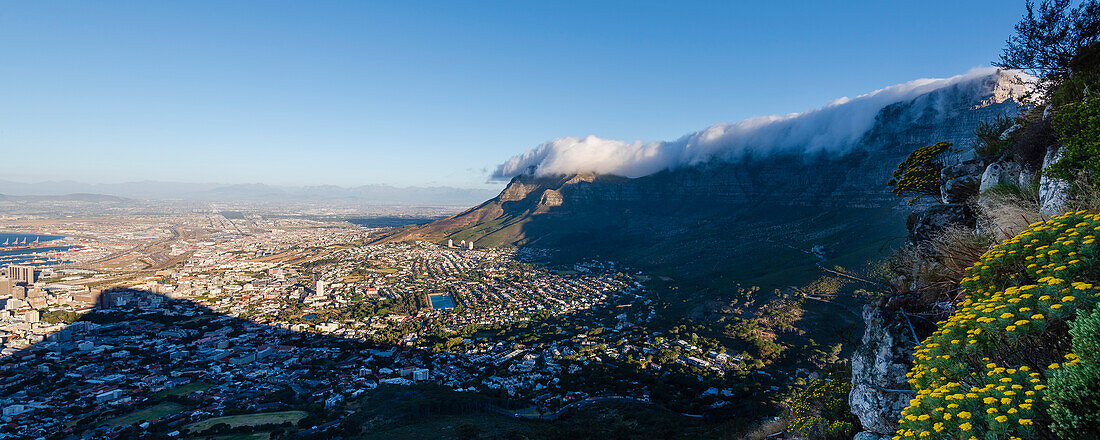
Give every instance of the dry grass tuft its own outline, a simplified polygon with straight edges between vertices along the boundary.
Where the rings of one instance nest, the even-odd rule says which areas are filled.
[[[776,436],[777,433],[785,433],[787,427],[790,422],[785,418],[780,418],[777,420],[768,421],[755,428],[745,435],[744,440],[764,440],[770,438],[776,438],[782,436]]]
[[[1001,241],[1015,236],[1028,228],[1030,224],[1046,219],[1040,214],[1039,194],[1037,186],[1031,185],[1025,188],[1011,185],[1003,185],[984,191],[975,207],[978,217],[978,225],[980,230],[989,234],[995,241]]]

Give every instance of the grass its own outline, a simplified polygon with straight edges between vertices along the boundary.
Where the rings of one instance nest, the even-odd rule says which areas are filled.
[[[157,394],[159,397],[174,396],[185,396],[197,391],[204,391],[213,387],[213,384],[202,382],[194,382],[163,391]]]
[[[124,415],[109,419],[103,424],[108,426],[115,427],[126,426],[156,419],[179,412],[185,409],[184,405],[168,402],[164,402],[159,404]]]
[[[258,413],[217,417],[197,422],[187,426],[192,432],[200,432],[209,428],[216,424],[225,423],[231,427],[250,426],[255,426],[269,424],[281,424],[285,422],[296,423],[308,414],[304,411],[282,411],[280,412]]]

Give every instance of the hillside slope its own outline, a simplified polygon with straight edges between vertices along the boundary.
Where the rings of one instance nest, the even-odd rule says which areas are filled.
[[[1013,75],[1000,71],[977,80],[981,84],[961,84],[940,89],[880,109],[873,126],[842,154],[781,153],[700,164],[635,178],[588,174],[540,176],[532,171],[515,177],[498,196],[460,214],[424,225],[401,229],[386,237],[385,241],[424,240],[436,242],[472,240],[479,246],[522,246],[556,249],[562,262],[585,258],[610,258],[666,276],[714,281],[728,280],[774,287],[800,283],[815,275],[814,266],[825,259],[828,264],[857,265],[881,253],[905,233],[902,223],[908,212],[890,192],[887,184],[896,165],[915,148],[945,139],[967,147],[977,124],[998,114],[1017,112]]]

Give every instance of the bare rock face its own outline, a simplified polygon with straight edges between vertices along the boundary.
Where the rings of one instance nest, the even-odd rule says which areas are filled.
[[[1040,204],[1040,213],[1048,217],[1063,214],[1067,208],[1067,204],[1071,188],[1070,184],[1064,180],[1047,176],[1045,173],[1041,176],[1039,188]],[[1059,148],[1055,146],[1051,146],[1044,157],[1043,166],[1044,171],[1052,164],[1060,160],[1063,156]]]
[[[982,173],[984,164],[979,160],[970,160],[951,166],[945,167],[941,172],[941,179],[944,183],[941,187],[941,201],[946,204],[959,203],[964,203],[971,197],[977,194],[980,186]]]
[[[1033,174],[1029,172],[1022,166],[1016,162],[1007,161],[992,163],[987,167],[981,177],[979,192],[983,192],[999,185],[1010,185],[1024,187],[1028,185],[1033,177]]]
[[[853,412],[860,420],[865,432],[859,434],[856,438],[876,439],[882,437],[889,438],[897,429],[901,411],[908,405],[912,395],[905,376],[909,369],[913,348],[919,342],[914,339],[912,332],[900,314],[888,312],[875,305],[866,305],[862,313],[866,326],[861,345],[852,356],[853,388],[849,396],[849,402]]]
[[[923,210],[911,213],[907,221],[907,228],[910,232],[908,238],[910,243],[917,243],[926,242],[934,238],[947,228],[955,226],[974,226],[976,221],[975,214],[968,204],[943,204],[932,206]]]

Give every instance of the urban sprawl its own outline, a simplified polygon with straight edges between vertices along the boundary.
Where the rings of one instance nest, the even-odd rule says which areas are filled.
[[[481,409],[519,418],[549,419],[566,409],[609,399],[639,402],[690,415],[726,405],[750,392],[732,385],[767,373],[752,370],[750,359],[690,334],[653,331],[655,295],[644,286],[649,277],[607,261],[590,261],[560,268],[547,263],[550,251],[481,248],[464,241],[372,244],[375,230],[340,222],[254,216],[236,218],[211,213],[167,216],[133,216],[125,224],[105,218],[73,219],[15,218],[8,228],[64,237],[48,243],[52,250],[0,271],[0,337],[4,343],[0,360],[1,438],[105,438],[139,434],[193,439],[232,425],[228,418],[244,414],[266,416],[260,428],[270,436],[323,437],[355,413],[362,398],[387,387],[426,387],[487,398],[478,400]],[[658,379],[674,374],[688,382],[658,387]]]

